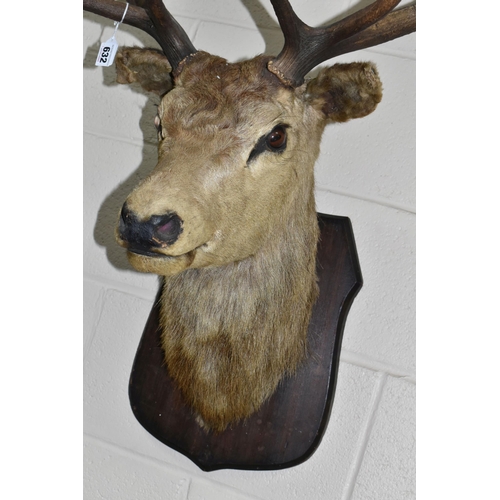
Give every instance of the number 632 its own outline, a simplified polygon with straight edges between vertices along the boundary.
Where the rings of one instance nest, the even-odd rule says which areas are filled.
[[[101,63],[105,63],[107,62],[107,58],[109,55],[110,47],[104,47],[102,50],[100,60]]]

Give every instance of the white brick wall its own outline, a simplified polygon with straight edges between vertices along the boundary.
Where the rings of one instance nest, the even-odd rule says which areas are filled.
[[[326,434],[316,453],[302,465],[282,471],[256,472],[225,470],[204,474],[186,458],[158,442],[141,427],[131,413],[127,395],[129,374],[137,346],[157,288],[157,277],[133,272],[113,238],[114,221],[122,202],[135,183],[155,165],[154,101],[135,89],[114,84],[114,68],[98,68],[93,65],[97,48],[113,31],[112,22],[84,12],[84,323],[84,387],[85,499],[132,500],[148,499],[209,500],[324,500],[403,500],[415,498],[415,73],[415,35],[360,53],[343,56],[339,60],[371,60],[377,62],[384,85],[384,98],[376,112],[364,119],[328,127],[322,142],[322,153],[317,165],[317,211],[350,217],[352,222],[365,284],[355,301],[346,324],[336,397]],[[234,60],[280,49],[280,36],[272,23],[272,9],[268,1],[248,0],[168,0],[167,5],[191,37],[195,46]],[[293,0],[298,15],[311,25],[321,24],[349,8],[349,0],[334,2],[331,9],[324,0]],[[116,36],[121,45],[154,46],[150,37],[122,24]]]

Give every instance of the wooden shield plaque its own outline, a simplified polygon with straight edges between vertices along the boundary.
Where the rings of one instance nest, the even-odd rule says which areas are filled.
[[[134,362],[130,379],[129,396],[134,415],[145,429],[163,443],[186,456],[205,472],[225,468],[252,470],[270,470],[291,467],[308,459],[319,446],[328,422],[334,397],[343,330],[349,308],[363,284],[350,220],[345,217],[318,214],[321,235],[318,247],[317,266],[320,294],[313,311],[308,333],[310,355],[295,376],[282,381],[273,396],[255,413],[245,420],[237,423],[218,434],[207,432],[199,427],[190,408],[185,405],[181,395],[167,371],[163,358],[158,327],[159,309],[157,299],[149,317]]]

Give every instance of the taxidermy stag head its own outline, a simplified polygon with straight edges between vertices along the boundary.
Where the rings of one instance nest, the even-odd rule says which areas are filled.
[[[122,48],[117,55],[116,66],[118,83],[136,83],[161,97],[155,122],[158,134],[158,165],[131,193],[120,211],[115,237],[136,270],[162,275],[161,318],[162,340],[167,368],[188,403],[197,414],[200,425],[217,432],[255,412],[275,390],[282,377],[292,375],[307,355],[307,329],[317,292],[315,264],[318,228],[314,196],[314,165],[318,156],[322,133],[326,124],[364,117],[375,110],[383,95],[376,67],[370,63],[337,64],[321,70],[315,78],[305,81],[306,74],[320,63],[334,56],[378,44],[415,30],[415,6],[391,12],[400,0],[379,0],[328,27],[312,29],[298,19],[287,0],[271,0],[285,38],[284,50],[276,57],[261,55],[237,64],[196,49],[160,0],[133,1],[124,20],[154,36],[162,49]],[[125,5],[111,0],[83,0],[85,9],[120,21]]]

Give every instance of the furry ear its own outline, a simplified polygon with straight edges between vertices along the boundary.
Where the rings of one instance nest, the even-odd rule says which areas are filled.
[[[153,92],[161,96],[167,92],[172,88],[171,66],[164,54],[160,50],[124,47],[119,49],[116,56],[116,62],[117,82],[123,84],[137,82],[147,91]]]
[[[374,111],[382,96],[382,86],[375,65],[371,63],[351,63],[349,64],[336,64],[331,67],[321,70],[317,77],[309,82],[306,89],[306,102],[324,114],[326,120],[334,122],[344,122],[354,118],[364,117]]]

